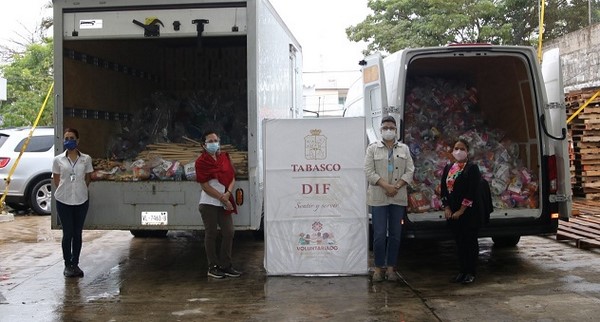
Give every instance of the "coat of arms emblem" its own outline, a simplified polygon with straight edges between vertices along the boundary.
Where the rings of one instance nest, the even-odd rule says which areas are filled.
[[[327,138],[321,134],[321,129],[311,129],[309,135],[305,137],[305,156],[307,160],[321,160],[326,159],[327,155]]]

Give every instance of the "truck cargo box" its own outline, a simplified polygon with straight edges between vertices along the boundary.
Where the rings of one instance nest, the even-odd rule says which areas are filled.
[[[159,1],[120,0],[107,2],[81,1],[54,1],[56,154],[62,153],[62,133],[65,128],[77,128],[81,135],[80,149],[93,157],[95,170],[90,190],[90,206],[85,229],[128,229],[133,230],[202,229],[202,221],[198,212],[198,203],[201,189],[195,178],[193,163],[202,150],[202,132],[213,129],[220,135],[223,150],[229,152],[236,169],[235,198],[240,213],[233,218],[236,229],[256,229],[260,226],[262,210],[262,119],[267,118],[294,118],[302,116],[301,47],[267,0],[234,1]],[[53,229],[60,225],[53,210]]]

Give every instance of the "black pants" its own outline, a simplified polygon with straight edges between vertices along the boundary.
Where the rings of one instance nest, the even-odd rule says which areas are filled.
[[[474,228],[458,226],[453,227],[454,236],[457,247],[458,260],[460,273],[475,275],[477,266],[479,249],[478,240],[478,230]]]
[[[63,232],[62,243],[63,258],[66,266],[71,265],[78,265],[82,246],[82,233],[83,227],[89,206],[89,200],[79,205],[69,205],[56,201],[57,212],[59,217]]]

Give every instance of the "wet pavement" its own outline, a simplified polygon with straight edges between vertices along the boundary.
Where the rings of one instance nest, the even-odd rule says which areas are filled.
[[[404,243],[400,256],[402,281],[397,283],[385,282],[372,284],[367,276],[333,277],[266,277],[263,265],[264,243],[254,239],[251,233],[237,233],[234,245],[234,263],[245,273],[238,279],[213,280],[206,276],[206,265],[201,232],[170,232],[166,238],[133,238],[128,231],[85,231],[81,264],[86,276],[80,279],[65,279],[62,275],[63,266],[60,248],[61,231],[50,230],[50,217],[17,215],[14,221],[0,223],[0,321],[314,321],[318,320],[337,321],[597,321],[600,314],[600,251],[578,249],[568,242],[558,242],[552,237],[524,237],[515,248],[494,248],[490,239],[481,239],[479,274],[474,284],[466,286],[448,283],[455,270],[454,246],[452,242]]]

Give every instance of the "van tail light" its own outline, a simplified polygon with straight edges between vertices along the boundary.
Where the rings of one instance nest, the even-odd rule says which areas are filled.
[[[0,157],[0,168],[3,168],[7,166],[10,161],[10,158],[6,157]]]
[[[235,192],[235,198],[236,204],[237,206],[241,206],[244,202],[244,193],[242,189],[241,188],[237,188]]]
[[[554,195],[557,191],[558,184],[557,179],[557,167],[556,156],[554,155],[548,157],[548,170],[549,188],[549,192]]]

